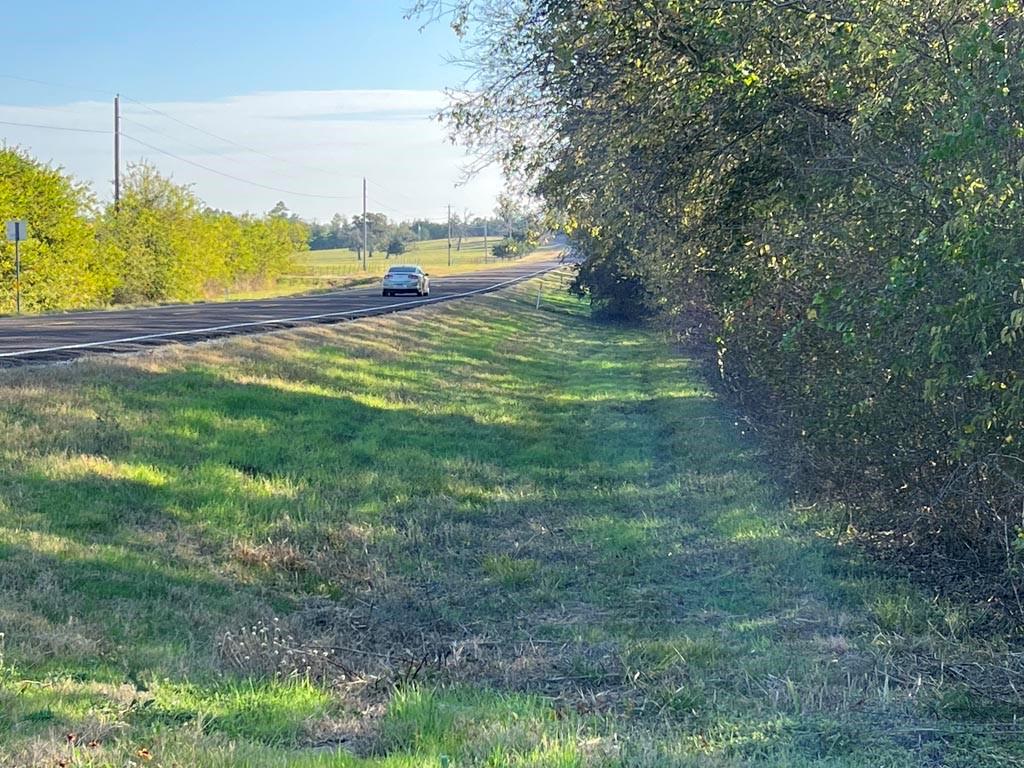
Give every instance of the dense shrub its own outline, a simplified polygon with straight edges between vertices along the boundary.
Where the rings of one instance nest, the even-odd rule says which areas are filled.
[[[108,300],[116,280],[114,272],[97,247],[90,218],[96,204],[87,189],[56,169],[37,162],[19,148],[0,149],[0,223],[14,219],[28,220],[30,239],[20,244],[23,310],[60,309],[103,303]],[[15,284],[14,245],[0,238],[0,312],[13,310],[15,303]]]
[[[248,284],[273,278],[290,268],[295,254],[305,248],[305,227],[290,219],[270,216],[262,218],[234,215],[208,210],[190,190],[160,175],[151,165],[131,165],[124,181],[120,207],[108,209],[101,224],[100,241],[116,265],[119,278],[114,299],[120,302],[142,302],[164,300],[184,300],[201,296],[209,291],[241,283]]]
[[[176,184],[145,163],[128,167],[120,205],[100,212],[88,190],[58,169],[45,166],[18,149],[0,149],[0,220],[19,218],[28,220],[30,238],[21,245],[23,310],[32,311],[79,308],[113,303],[195,299],[232,286],[251,286],[264,283],[291,269],[295,254],[307,247],[306,227],[292,218],[239,216],[207,209],[188,187]],[[13,245],[0,243],[0,311],[14,310]]]
[[[623,310],[675,312],[696,296],[718,316],[723,368],[767,389],[791,427],[816,478],[852,502],[854,526],[890,531],[914,547],[1015,575],[1024,475],[1024,360],[1024,223],[1020,208],[1024,182],[1024,21],[1019,3],[1002,1],[823,0],[524,0],[503,4],[469,1],[457,4],[456,27],[480,34],[469,48],[481,56],[471,96],[450,111],[452,125],[477,148],[492,146],[495,158],[534,179],[536,190],[569,221],[589,256],[577,285],[598,303]]]

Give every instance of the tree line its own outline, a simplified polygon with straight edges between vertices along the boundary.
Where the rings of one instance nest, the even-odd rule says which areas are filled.
[[[296,256],[306,249],[348,248],[363,255],[363,217],[335,215],[329,223],[305,222],[280,201],[265,215],[238,215],[207,207],[187,185],[178,184],[147,163],[130,164],[122,179],[120,204],[100,204],[91,189],[60,169],[41,162],[20,148],[0,148],[0,220],[27,219],[30,238],[20,245],[22,309],[31,312],[198,299],[231,290],[264,287],[282,275],[296,270]],[[507,258],[527,251],[536,240],[536,217],[508,195],[501,195],[494,217],[487,219],[453,215],[452,236],[460,248],[462,238],[483,235],[485,227],[494,238],[493,254]],[[365,218],[369,253],[401,254],[414,241],[448,237],[448,223],[424,220],[392,221],[383,213],[369,212]],[[0,313],[12,312],[15,306],[14,244],[0,241]]]
[[[793,463],[810,488],[845,500],[849,526],[908,553],[919,552],[958,571],[999,573],[1004,597],[1019,610],[1024,557],[1021,510],[1024,493],[1024,323],[1024,13],[1019,3],[1003,0],[520,0],[497,4],[484,0],[421,0],[418,11],[433,16],[448,14],[478,60],[472,90],[447,113],[452,127],[481,155],[529,178],[535,191],[566,222],[584,259],[575,288],[608,318],[683,317],[695,306],[710,315],[721,373],[765,397],[766,408],[796,444]]]
[[[472,216],[466,213],[453,212],[450,227],[448,222],[417,218],[395,221],[382,213],[368,211],[365,218],[369,254],[376,252],[400,253],[413,241],[446,239],[451,232],[452,239],[460,243],[463,237],[491,237],[496,245],[511,255],[519,251],[534,237],[538,227],[536,215],[509,194],[501,194],[498,199],[494,214],[488,217]],[[364,218],[362,214],[346,217],[337,212],[328,223],[318,221],[304,222],[309,232],[309,246],[310,250],[349,249],[361,255],[363,246]],[[290,216],[297,221],[302,221],[289,212],[285,203],[281,200],[271,212]]]
[[[100,205],[89,187],[56,168],[40,162],[19,148],[0,148],[0,220],[25,219],[29,227],[29,239],[20,245],[22,306],[28,312],[124,304],[196,299],[231,288],[260,286],[293,268],[295,254],[307,247],[308,235],[306,225],[281,216],[236,215],[208,208],[187,186],[177,184],[146,163],[129,165],[123,178],[120,205]],[[13,311],[15,300],[13,244],[0,243],[0,313]]]

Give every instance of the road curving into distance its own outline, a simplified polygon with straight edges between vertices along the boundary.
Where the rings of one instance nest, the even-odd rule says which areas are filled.
[[[136,309],[81,312],[0,318],[0,367],[31,363],[59,362],[89,354],[136,351],[167,343],[186,342],[320,323],[331,323],[404,310],[490,292],[555,269],[562,264],[555,254],[551,259],[530,261],[431,279],[430,297],[403,296],[383,297],[379,283],[327,292],[261,300],[162,306]]]

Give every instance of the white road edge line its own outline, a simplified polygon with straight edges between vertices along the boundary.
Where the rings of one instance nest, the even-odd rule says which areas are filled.
[[[517,277],[479,289],[441,297],[423,299],[351,310],[311,315],[223,325],[150,334],[98,341],[0,353],[0,358],[9,358],[54,352],[84,349],[197,334],[217,332],[255,327],[310,321],[404,307],[437,303],[484,293],[558,269],[560,265]]]

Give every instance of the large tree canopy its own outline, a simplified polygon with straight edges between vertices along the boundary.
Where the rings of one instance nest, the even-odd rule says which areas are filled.
[[[1004,533],[1019,527],[1024,405],[1021,353],[1024,331],[1024,224],[1018,202],[1024,185],[1024,21],[1019,3],[1002,0],[536,0],[441,2],[424,0],[420,13],[448,16],[465,40],[474,75],[449,112],[451,127],[484,161],[496,160],[531,179],[535,190],[567,220],[586,259],[577,284],[601,308],[618,315],[679,312],[694,299],[715,312],[722,365],[766,386],[825,474],[890,501],[894,519],[883,524],[976,557],[1010,563],[1015,549]]]

